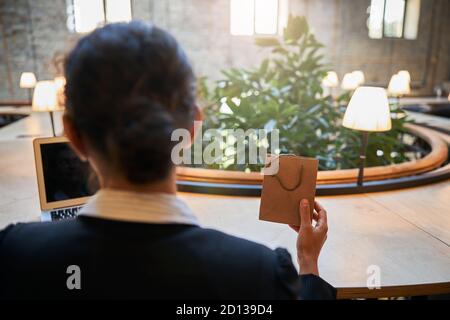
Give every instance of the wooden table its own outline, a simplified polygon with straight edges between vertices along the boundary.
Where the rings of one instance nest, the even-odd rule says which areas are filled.
[[[427,105],[431,106],[442,105],[448,105],[450,104],[450,100],[446,97],[441,97],[432,96],[428,97],[407,97],[401,98],[397,100],[400,104],[401,105]],[[390,101],[394,101],[397,99],[393,99]]]
[[[402,296],[450,293],[450,180],[441,183],[422,187],[386,192],[357,195],[320,197],[319,201],[327,208],[329,217],[329,235],[319,262],[322,277],[338,288],[338,298]],[[22,135],[51,135],[47,114],[35,114],[0,130],[0,229],[11,223],[38,220],[40,215],[31,138],[16,138]],[[184,193],[180,194],[197,214],[203,225],[265,244],[273,248],[280,246],[287,248],[295,258],[295,234],[287,226],[258,221],[259,198],[216,196]],[[379,266],[381,273],[381,289],[368,290],[367,286],[368,266]],[[56,117],[57,131],[61,131],[60,120]]]

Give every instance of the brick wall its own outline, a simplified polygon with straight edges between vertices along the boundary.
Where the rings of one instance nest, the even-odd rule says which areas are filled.
[[[372,84],[386,85],[391,75],[400,69],[408,69],[412,73],[414,94],[431,94],[435,84],[450,79],[450,2],[446,0],[426,0],[422,3],[418,40],[388,39],[374,40],[368,38],[366,23],[368,16],[366,12],[371,0],[289,0],[289,6],[291,14],[306,15],[318,39],[324,43],[326,58],[341,77],[346,72],[358,69],[364,70],[368,82]],[[58,58],[71,48],[79,35],[70,33],[66,26],[66,0],[0,0],[0,100],[21,99],[26,98],[26,93],[18,87],[19,78],[22,71],[29,70],[34,71],[39,79],[50,79],[61,72],[58,67]],[[220,78],[220,69],[232,67],[253,67],[269,53],[255,46],[253,37],[241,37],[231,36],[229,32],[229,0],[132,0],[133,18],[147,21],[151,21],[173,33],[186,50],[198,75],[203,75],[215,79]]]

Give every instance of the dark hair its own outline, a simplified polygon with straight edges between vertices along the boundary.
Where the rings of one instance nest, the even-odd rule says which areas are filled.
[[[67,113],[74,125],[102,155],[132,183],[144,183],[166,178],[172,167],[171,154],[173,143],[170,138],[172,131],[177,128],[186,128],[193,122],[195,106],[195,83],[193,71],[182,49],[169,33],[157,27],[140,22],[110,24],[96,30],[81,39],[67,57],[65,63],[65,74],[67,82],[65,90]]]

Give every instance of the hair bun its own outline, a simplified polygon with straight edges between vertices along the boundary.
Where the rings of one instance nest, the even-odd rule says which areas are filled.
[[[113,139],[120,150],[117,150],[119,165],[129,181],[136,183],[141,183],[152,180],[156,177],[162,174],[161,170],[166,171],[166,177],[171,167],[166,165],[171,161],[171,152],[173,145],[171,138],[174,121],[170,113],[159,102],[146,97],[134,97],[124,102],[120,109],[122,112],[117,118],[118,122]],[[152,171],[147,169],[152,167]]]

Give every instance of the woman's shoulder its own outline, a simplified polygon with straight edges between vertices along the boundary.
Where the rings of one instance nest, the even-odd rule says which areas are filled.
[[[206,239],[208,239],[207,243],[223,251],[228,251],[240,254],[245,254],[246,257],[254,257],[261,261],[261,259],[278,264],[292,264],[291,256],[287,250],[283,248],[272,249],[263,244],[240,237],[228,234],[218,230],[206,228],[198,228],[198,232],[203,234]]]

